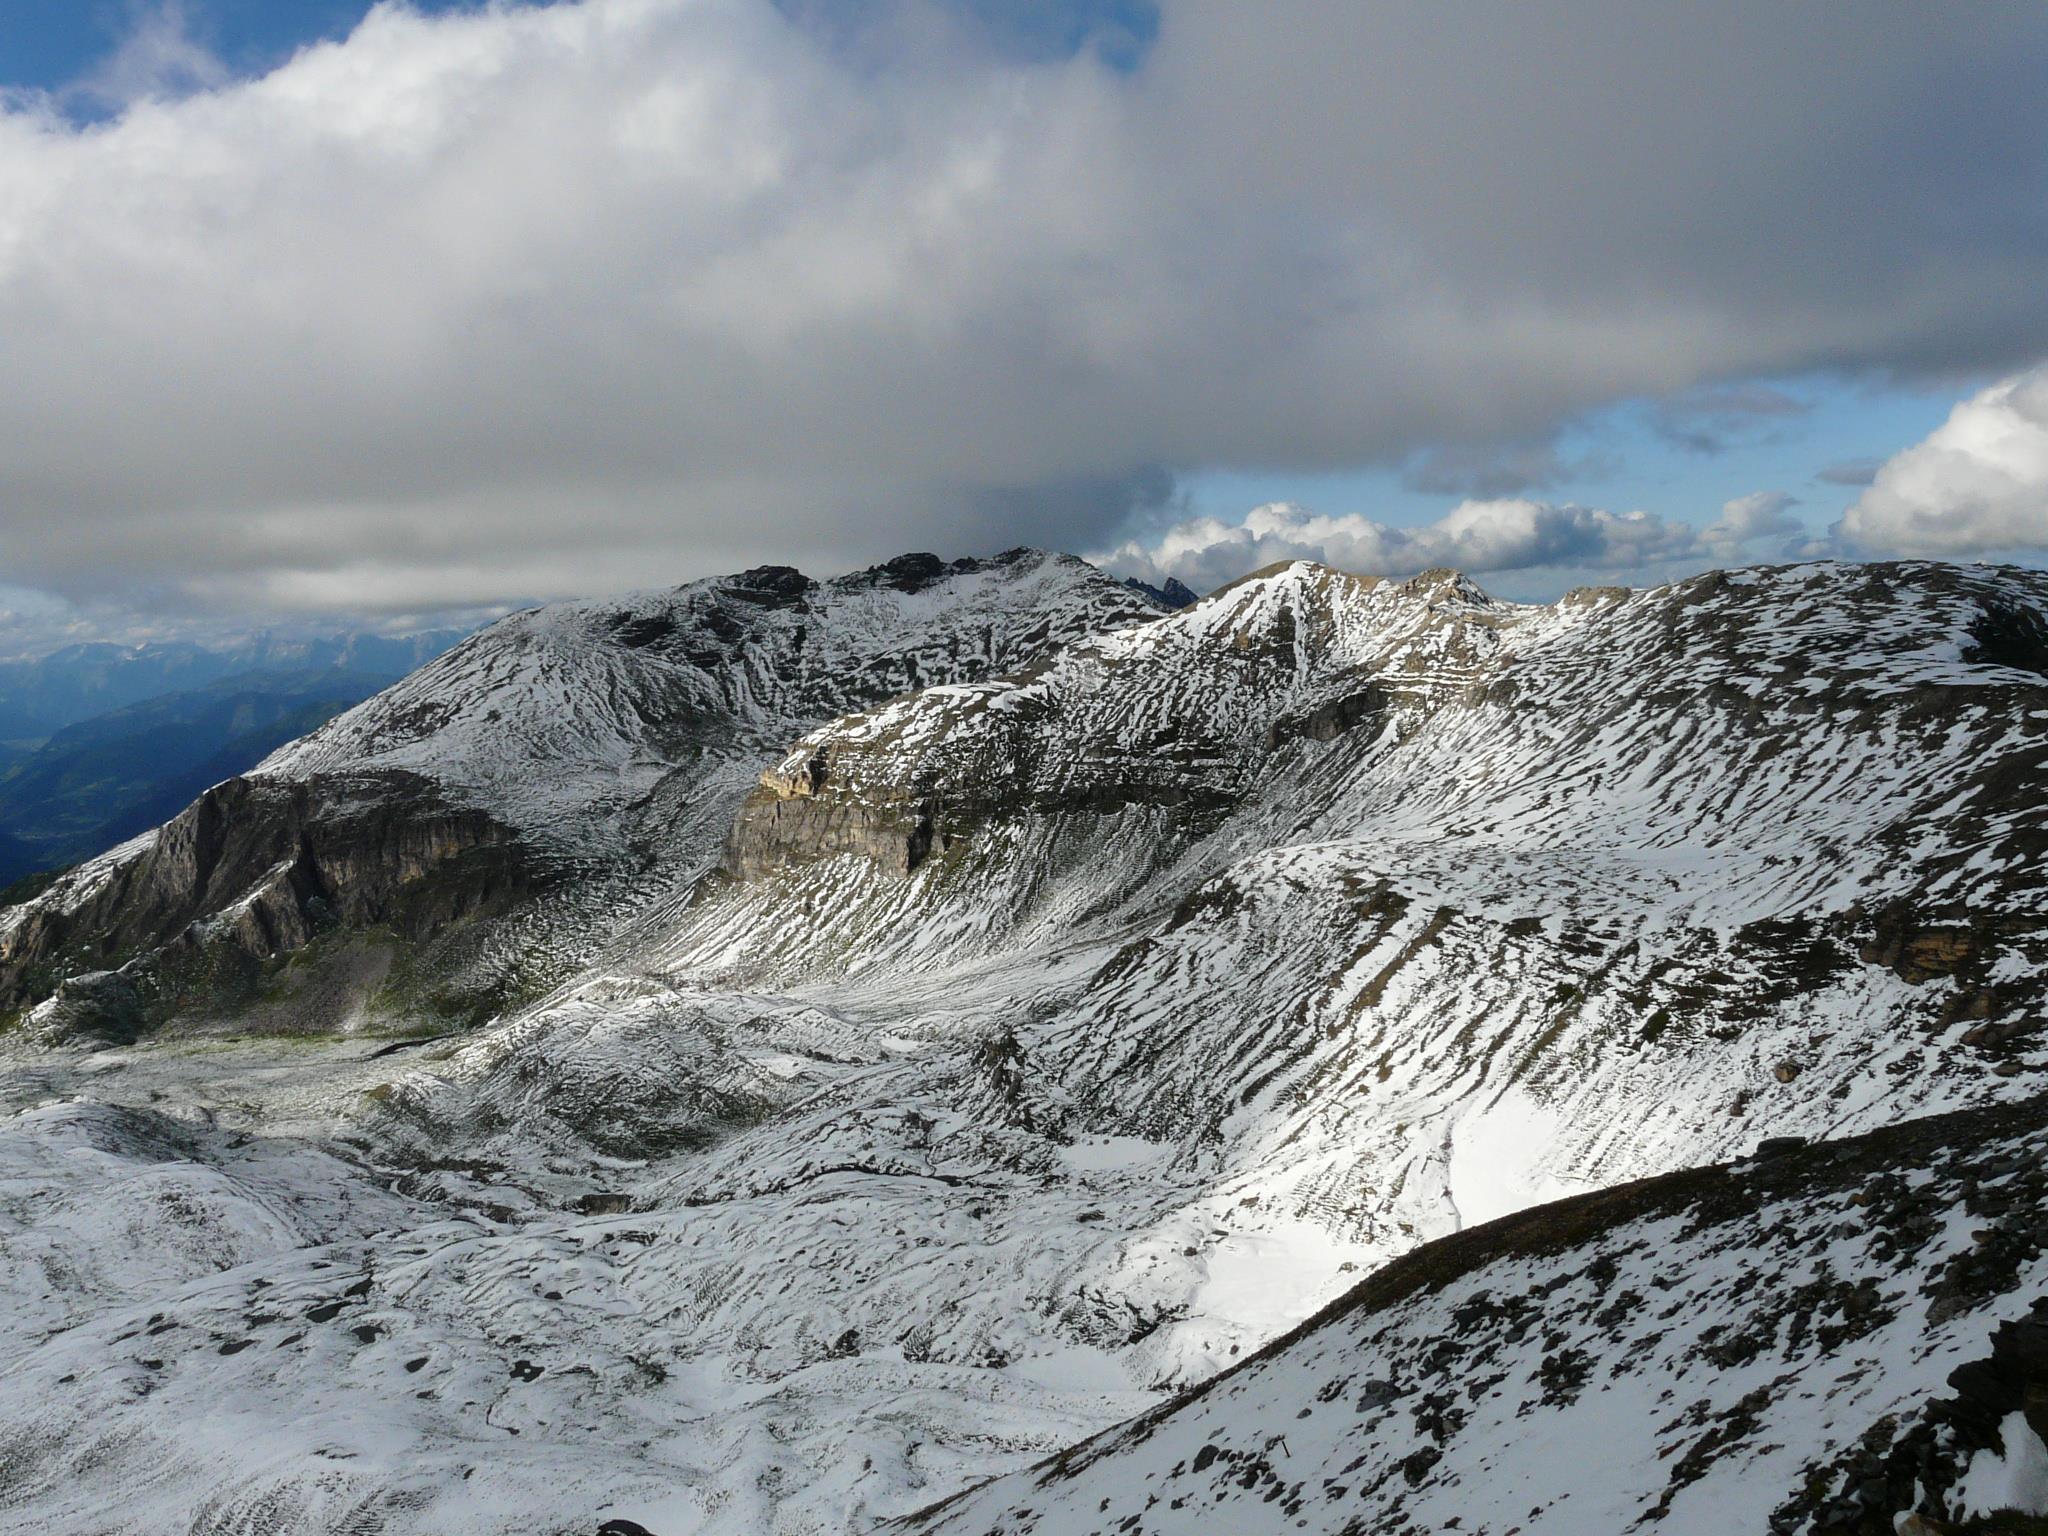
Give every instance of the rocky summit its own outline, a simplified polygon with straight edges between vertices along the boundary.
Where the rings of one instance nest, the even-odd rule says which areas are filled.
[[[558,604],[508,618],[0,915],[0,1510],[24,1530],[88,1533],[1156,1533],[2024,1532],[2048,1518],[2048,1096],[2048,577],[2001,566],[1805,563],[1514,605],[1450,570],[1395,581],[1289,562],[1204,596],[1119,582],[1070,557],[1019,550],[984,561],[914,555],[827,582],[779,566],[617,601]]]

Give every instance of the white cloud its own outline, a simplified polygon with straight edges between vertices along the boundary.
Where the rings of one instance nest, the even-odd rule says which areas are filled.
[[[0,109],[0,571],[78,597],[155,590],[210,604],[431,605],[669,580],[773,557],[829,568],[912,548],[1101,544],[1178,469],[1338,469],[1428,461],[1476,492],[1553,473],[1524,449],[1588,407],[1809,367],[1981,365],[2048,327],[2048,236],[2010,211],[2048,205],[2047,10],[1912,10],[1877,28],[1769,0],[1688,9],[1585,0],[1561,12],[1492,0],[1448,34],[1429,7],[1165,0],[1157,44],[1129,75],[1098,59],[1001,56],[922,24],[855,44],[765,0],[589,0],[424,16],[381,4],[347,41],[309,48],[262,79],[222,82],[175,24],[150,35],[107,89],[133,102],[114,122],[79,127],[42,103]],[[1658,520],[1503,500],[1439,536],[1453,552],[1574,539],[1604,549],[1669,536]],[[1752,237],[1791,211],[1803,234],[1760,263]],[[1420,544],[1389,530],[1375,547],[1406,561]]]
[[[1799,504],[1796,498],[1780,490],[1751,492],[1724,503],[1719,518],[1704,531],[1703,543],[1724,556],[1737,557],[1751,543],[1767,539],[1801,539],[1805,533],[1804,526],[1790,514],[1790,509]]]
[[[1534,569],[1637,573],[1666,562],[1696,557],[1703,547],[1695,529],[1639,511],[1623,513],[1520,499],[1463,502],[1432,523],[1414,527],[1395,527],[1356,515],[1324,516],[1287,502],[1256,507],[1236,525],[1208,517],[1184,521],[1148,539],[1131,541],[1095,559],[1113,571],[1157,583],[1174,576],[1198,591],[1208,591],[1250,571],[1281,560],[1308,559],[1362,574],[1408,575],[1431,567],[1450,567],[1477,574]]]
[[[1860,553],[1924,557],[1959,557],[2048,551],[2048,366],[2009,378],[1958,404],[1945,422],[1928,437],[1885,462],[1836,527],[1837,537],[1851,549]]]
[[[1210,590],[1252,570],[1281,560],[1306,559],[1363,574],[1406,575],[1434,567],[1450,567],[1474,574],[1531,572],[1648,582],[1712,564],[1740,564],[1755,558],[1757,544],[1773,542],[1775,553],[1790,558],[1806,555],[1806,528],[1790,513],[1798,499],[1780,491],[1758,491],[1725,502],[1718,518],[1704,529],[1642,511],[1621,512],[1521,498],[1467,499],[1431,523],[1403,528],[1353,514],[1327,516],[1289,502],[1257,506],[1236,524],[1212,517],[1191,518],[1091,558],[1117,573],[1157,584],[1173,576],[1198,591]],[[1538,584],[1561,588],[1563,580]]]
[[[139,101],[176,98],[219,87],[229,79],[229,71],[220,59],[193,35],[186,6],[179,0],[168,0],[137,11],[133,24],[113,53],[67,93],[107,108],[125,108]]]

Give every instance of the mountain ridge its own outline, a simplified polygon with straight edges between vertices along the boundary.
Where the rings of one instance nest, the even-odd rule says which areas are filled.
[[[65,978],[1,1041],[0,1206],[23,1305],[1,1334],[0,1432],[24,1510],[67,1530],[309,1531],[585,1530],[606,1519],[725,1536],[865,1530],[1091,1438],[1252,1357],[1405,1253],[1464,1252],[1494,1218],[1650,1176],[1757,1192],[1700,1228],[1651,1225],[1488,1273],[1501,1305],[1443,1327],[1419,1291],[1387,1350],[1456,1345],[1479,1380],[1513,1367],[1534,1424],[1583,1427],[1616,1361],[1647,1361],[1627,1406],[1658,1444],[1614,1457],[1600,1497],[1677,1530],[1752,1455],[1827,1484],[1786,1529],[1819,1529],[1838,1484],[1940,1449],[1912,1426],[1865,1456],[1858,1436],[1940,1386],[1937,1356],[1990,1360],[2039,1264],[2038,1131],[2048,939],[2038,897],[2048,677],[2028,664],[2048,577],[1926,564],[1766,567],[1534,606],[1501,602],[1453,571],[1389,582],[1288,562],[1171,614],[1067,558],[1017,553],[995,571],[917,557],[828,592],[772,566],[702,589],[520,616],[219,794],[148,846],[207,888],[154,965],[249,953],[221,924],[284,925],[316,909],[293,884],[353,859],[389,865],[310,893],[360,903],[257,969],[272,997],[213,984],[222,1020],[341,1025],[339,1037],[193,1039],[116,970]],[[1290,1378],[1243,1370],[1194,1402],[1245,1404],[1197,1480],[1230,1511],[1335,1531],[1364,1515],[1434,1529],[1480,1481],[1514,1497],[1549,1474],[1494,1455],[1518,1440],[1520,1398],[1433,1383],[1374,1403],[1316,1394],[1357,1367],[1347,1314],[1288,1345]],[[360,1042],[362,975],[321,1015],[308,978],[360,963],[410,901],[435,935],[393,960],[440,983],[471,955],[532,959],[534,983],[465,1013],[399,1000]],[[1794,1138],[1875,1137],[1943,1113],[1984,1128],[1983,1145],[1944,1162],[1904,1130],[1861,1163],[1872,1205],[1816,1150],[1812,1194],[1773,1194],[1775,1172],[1685,1175]],[[1827,1421],[1744,1398],[1802,1361],[1827,1383]],[[1703,1336],[1651,1340],[1653,1277],[1681,1287]],[[264,1426],[261,1462],[190,1427],[218,1404]],[[1747,1272],[1799,1337],[1751,1338],[1735,1284]],[[1329,1494],[1286,1471],[1342,1444]],[[506,908],[475,923],[434,909],[497,890]],[[1384,1500],[1343,1466],[1382,1443]],[[1095,1531],[1105,1489],[1057,1529]],[[970,1507],[1012,1519],[1002,1482]]]
[[[212,787],[163,829],[89,862],[35,901],[0,917],[0,1003],[35,1007],[69,976],[139,965],[149,973],[116,990],[139,1001],[108,1024],[124,1033],[137,1017],[239,1006],[279,960],[337,929],[388,928],[400,946],[437,948],[452,978],[439,1011],[478,1017],[568,964],[547,946],[578,952],[585,932],[685,872],[696,854],[690,822],[722,819],[722,786],[749,755],[832,712],[933,678],[987,672],[1065,637],[1156,614],[1148,601],[1070,557],[1015,550],[987,561],[910,556],[821,584],[778,566],[620,600],[578,600],[510,615],[234,779]],[[544,930],[493,950],[492,927],[529,911]],[[341,1005],[360,1016],[361,988],[342,987]],[[269,829],[223,841],[215,828]],[[67,1021],[93,1010],[59,1007]]]

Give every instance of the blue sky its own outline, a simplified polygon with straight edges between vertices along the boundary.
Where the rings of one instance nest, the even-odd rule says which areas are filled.
[[[1858,472],[1875,467],[1934,431],[1978,381],[1931,382],[1917,387],[1823,376],[1764,382],[1757,387],[1787,402],[1781,414],[1716,414],[1709,391],[1705,423],[1681,410],[1676,423],[1656,401],[1631,401],[1590,413],[1564,427],[1554,447],[1563,472],[1536,492],[1547,499],[1622,510],[1649,510],[1701,524],[1710,523],[1726,502],[1762,490],[1777,490],[1797,500],[1789,514],[1816,536],[1824,536],[1862,492]],[[1398,525],[1419,525],[1440,516],[1457,493],[1416,488],[1401,468],[1303,473],[1282,468],[1203,471],[1184,477],[1180,487],[1187,513],[1228,520],[1260,501],[1292,501],[1329,515],[1360,514]],[[1509,578],[1495,582],[1504,592],[1540,594],[1555,582],[1522,583]]]
[[[0,84],[55,91],[87,76],[127,38],[150,8],[134,0],[0,0]],[[954,0],[948,8],[981,27],[1005,48],[1027,56],[1057,55],[1090,43],[1103,45],[1110,60],[1125,68],[1135,63],[1157,27],[1155,7],[1137,0]],[[267,71],[306,43],[344,37],[371,7],[365,0],[181,0],[187,33],[239,75]],[[821,20],[849,20],[869,8],[860,0],[785,0],[786,10],[815,12]],[[413,9],[428,13],[479,8],[476,0],[408,0]]]
[[[87,75],[131,34],[143,9],[124,0],[0,0],[0,83],[54,91]],[[190,0],[184,7],[190,35],[239,73],[251,73],[270,68],[307,42],[345,36],[369,7],[354,0]],[[429,10],[452,8],[426,0],[419,8]]]
[[[1449,561],[1517,597],[1789,554],[2042,559],[2048,535],[2048,7],[1917,8],[1884,18],[1756,0],[1705,8],[1477,0],[1456,29],[1432,5],[1341,0],[628,0],[371,9],[355,0],[0,0],[0,582],[0,628],[407,620],[785,561],[826,573],[919,547],[957,555],[1030,542],[1100,555],[1133,576],[1215,581],[1243,561],[1293,555],[1394,571]]]

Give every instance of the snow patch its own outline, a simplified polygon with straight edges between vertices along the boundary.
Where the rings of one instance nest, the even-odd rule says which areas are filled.
[[[2015,1410],[2002,1421],[1999,1432],[2005,1450],[2002,1455],[1987,1449],[1977,1453],[1954,1494],[1961,1514],[1980,1517],[2007,1511],[2048,1516],[2048,1449],[2020,1411]]]
[[[1557,1146],[1561,1115],[1517,1086],[1457,1118],[1448,1139],[1448,1186],[1461,1228],[1475,1226],[1572,1192],[1567,1182],[1540,1169],[1541,1160]]]

